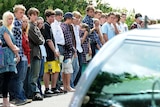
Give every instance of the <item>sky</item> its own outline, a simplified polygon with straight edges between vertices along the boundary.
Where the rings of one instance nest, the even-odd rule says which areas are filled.
[[[143,16],[146,15],[151,18],[154,19],[160,19],[160,13],[159,15],[160,6],[158,1],[160,0],[151,0],[153,1],[149,0],[102,0],[102,2],[106,2],[110,4],[111,7],[116,8],[126,8],[128,10],[133,10],[134,7],[136,13],[141,13]]]

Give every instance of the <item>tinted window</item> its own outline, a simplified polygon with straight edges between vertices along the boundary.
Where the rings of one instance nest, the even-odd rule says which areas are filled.
[[[112,107],[110,106],[119,107],[149,107],[156,104],[159,105],[158,102],[160,103],[160,84],[159,80],[160,74],[160,43],[152,43],[136,41],[127,41],[108,59],[107,59],[103,67],[98,69],[100,69],[99,73],[96,78],[93,82],[88,91],[84,99],[84,101],[82,107]],[[154,93],[153,91],[154,88]]]

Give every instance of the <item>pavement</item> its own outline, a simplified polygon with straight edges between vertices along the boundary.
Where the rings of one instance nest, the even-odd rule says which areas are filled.
[[[20,106],[17,107],[68,107],[72,97],[74,93],[75,92],[68,92],[68,93],[60,95],[50,97],[42,99],[44,100],[42,101],[33,101],[30,103]],[[2,98],[0,98],[0,105],[2,102]],[[1,104],[0,107],[2,107]]]

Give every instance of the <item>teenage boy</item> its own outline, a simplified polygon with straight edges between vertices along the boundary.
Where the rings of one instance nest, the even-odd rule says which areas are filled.
[[[104,40],[104,42],[106,42],[112,38],[116,35],[114,26],[111,24],[114,23],[115,14],[112,12],[111,11],[108,15],[107,22],[105,22],[102,26],[102,32]]]
[[[32,98],[33,101],[38,100],[43,100],[43,98],[40,93],[40,91],[37,84],[38,79],[40,70],[40,64],[42,57],[40,49],[40,47],[38,47],[44,43],[44,39],[39,29],[36,24],[37,19],[39,14],[39,10],[35,8],[30,8],[27,13],[29,17],[30,21],[30,23],[29,21],[30,27],[28,33],[29,39],[29,43],[31,51],[30,56],[31,62],[31,66],[29,74],[29,89],[30,89],[28,94],[29,94],[28,96]]]
[[[90,5],[86,7],[86,16],[84,18],[82,22],[87,24],[88,25],[90,30],[90,34],[88,35],[90,39],[90,43],[92,52],[92,59],[96,53],[96,43],[97,45],[95,37],[93,36],[95,36],[94,29],[94,24],[93,19],[95,11],[95,10],[94,6]]]
[[[18,72],[16,73],[18,74],[13,75],[13,76],[10,83],[10,99],[11,103],[13,103],[18,106],[21,105],[22,105],[28,102],[28,101],[31,102],[26,98],[25,94],[23,86],[24,86],[24,81],[26,77],[27,70],[27,66],[28,62],[27,63],[27,58],[24,54],[22,47],[22,18],[25,13],[26,9],[23,5],[15,5],[13,8],[15,18],[14,21],[14,25],[12,30],[13,32],[14,37],[16,41],[16,46],[20,49],[19,53],[20,59],[19,63],[17,63],[16,67]]]
[[[73,18],[73,14],[70,12],[68,12],[64,14],[64,21],[65,22],[61,23],[61,27],[63,32],[65,41],[64,50],[64,60],[62,64],[62,75],[63,85],[65,93],[67,93],[67,91],[71,92],[75,91],[72,87],[71,89],[70,83],[71,73],[73,73],[72,60],[73,55],[75,51],[73,45],[72,37],[73,37],[70,27],[72,23]]]
[[[57,8],[57,9],[54,10],[55,14],[55,17],[53,18],[55,18],[53,23],[51,24],[51,28],[54,36],[55,42],[56,50],[59,51],[60,55],[60,57],[59,55],[60,59],[63,59],[64,48],[63,48],[65,43],[64,36],[61,28],[60,25],[63,18],[63,11],[62,10]],[[57,82],[57,88],[62,94],[64,92],[61,88],[62,81],[61,76],[61,71],[59,74],[59,80]],[[61,60],[60,63],[62,63]]]
[[[51,96],[53,95],[51,94],[58,94],[60,93],[58,89],[56,89],[56,85],[60,70],[60,65],[58,60],[57,60],[59,56],[59,52],[56,51],[55,45],[55,41],[51,28],[51,26],[50,26],[53,21],[54,23],[54,18],[55,12],[51,9],[47,9],[45,12],[46,22],[44,24],[44,30],[43,35],[45,39],[45,43],[44,45],[46,49],[47,57],[46,56],[47,61],[45,63],[44,70],[44,74],[43,79],[45,87],[45,91],[44,93],[46,97]],[[49,88],[50,76],[51,74],[51,91]]]

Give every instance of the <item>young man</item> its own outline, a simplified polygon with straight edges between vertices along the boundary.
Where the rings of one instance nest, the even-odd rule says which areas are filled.
[[[102,32],[104,40],[104,42],[106,42],[112,38],[116,35],[115,32],[114,26],[111,24],[114,23],[115,14],[112,12],[111,11],[108,15],[107,22],[102,25]]]
[[[120,25],[120,29],[122,33],[125,32],[129,31],[128,30],[128,25],[124,22],[126,22],[126,14],[124,13],[121,14]]]
[[[24,54],[22,47],[22,18],[26,10],[26,8],[22,5],[15,5],[13,9],[15,18],[14,21],[14,26],[12,30],[16,41],[16,45],[20,50],[19,52],[20,60],[16,67],[18,72],[16,73],[18,74],[13,75],[13,76],[10,83],[10,101],[16,105],[22,105],[26,103],[27,103],[28,100],[27,99],[25,95],[24,88],[23,88],[25,77],[26,79],[27,67],[27,63],[28,65],[27,58]]]
[[[135,14],[135,20],[131,26],[130,29],[140,29],[141,27],[141,25],[140,25],[143,20],[142,15],[140,13],[136,13],[138,14]]]
[[[94,29],[94,25],[93,18],[95,13],[95,9],[92,5],[88,5],[90,6],[87,6],[86,11],[86,15],[83,20],[82,22],[87,24],[89,27],[91,33],[88,35],[90,39],[90,43],[92,52],[92,59],[96,53],[96,44],[97,44],[94,35],[95,37]]]
[[[63,32],[65,41],[64,50],[64,60],[62,64],[62,76],[64,89],[65,93],[68,91],[72,92],[75,91],[72,87],[71,89],[70,82],[71,73],[73,73],[72,60],[73,55],[75,51],[73,45],[72,37],[73,37],[70,27],[72,23],[73,18],[73,14],[70,12],[66,12],[68,13],[65,13],[64,17],[64,21],[65,22],[61,23],[61,27]]]
[[[75,38],[75,43],[76,41],[74,48],[76,49],[76,53],[75,51],[74,57],[72,63],[73,69],[73,73],[71,75],[71,87],[74,88],[78,81],[81,75],[82,58],[82,54],[83,50],[81,46],[80,31],[79,33],[80,29],[80,25],[79,27],[81,16],[81,15],[78,11],[74,11],[72,12],[73,14],[73,18],[74,16],[72,27],[73,25],[73,31]],[[76,79],[77,77],[77,81]]]
[[[63,18],[63,11],[62,10],[57,8],[57,9],[54,10],[55,13],[55,17],[53,18],[55,18],[53,23],[51,23],[52,32],[54,36],[55,42],[56,50],[59,51],[60,54],[59,59],[62,59],[63,61],[64,47],[63,49],[65,42],[63,32],[60,26],[61,22]],[[61,93],[65,92],[60,88],[62,83],[61,75],[61,71],[59,74],[59,80],[57,82],[57,88]],[[60,63],[62,63],[61,60]]]
[[[31,62],[31,66],[29,74],[29,87],[30,89],[28,95],[29,93],[29,97],[32,97],[32,100],[43,100],[43,98],[40,93],[40,91],[37,84],[38,79],[40,70],[40,62],[42,58],[41,52],[40,49],[40,47],[38,47],[44,43],[44,39],[39,29],[36,24],[37,19],[39,14],[39,10],[35,8],[30,8],[27,13],[29,17],[30,21],[30,27],[28,33],[29,39],[29,43],[31,50],[30,56]]]
[[[50,26],[53,21],[54,23],[54,18],[55,12],[51,9],[47,9],[45,12],[46,22],[44,24],[44,30],[43,35],[45,39],[45,44],[44,44],[46,49],[47,57],[46,56],[47,62],[45,62],[44,70],[44,74],[43,79],[45,87],[45,91],[44,93],[46,97],[51,96],[53,95],[51,94],[58,94],[60,93],[59,90],[56,89],[56,85],[60,70],[60,65],[57,59],[58,59],[59,55],[59,52],[57,52],[55,46],[55,42],[53,34],[51,28],[51,26]],[[49,88],[50,74],[51,76],[51,91]]]

